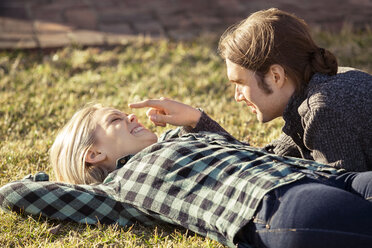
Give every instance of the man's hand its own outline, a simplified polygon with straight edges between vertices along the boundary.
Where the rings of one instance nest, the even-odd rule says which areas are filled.
[[[153,123],[158,126],[166,126],[167,123],[172,125],[179,126],[190,126],[194,128],[198,122],[201,116],[201,112],[195,108],[185,104],[169,99],[163,97],[159,99],[148,99],[140,102],[128,104],[130,108],[142,108],[147,107],[151,108],[145,113]]]

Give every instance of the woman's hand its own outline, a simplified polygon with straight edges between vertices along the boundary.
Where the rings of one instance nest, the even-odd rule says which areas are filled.
[[[158,126],[166,126],[167,123],[172,125],[179,126],[190,126],[194,128],[200,119],[201,113],[199,110],[190,106],[173,100],[162,97],[163,98],[157,99],[148,99],[140,102],[128,104],[130,108],[142,108],[147,107],[151,108],[145,113],[153,123]]]

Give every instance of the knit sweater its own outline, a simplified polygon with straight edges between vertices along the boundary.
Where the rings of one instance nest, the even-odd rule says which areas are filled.
[[[265,147],[266,151],[280,155],[284,155],[305,158],[328,164],[337,168],[341,168],[351,171],[363,171],[372,170],[372,75],[350,68],[340,68],[337,75],[331,76],[320,74],[315,74],[312,78],[303,94],[292,96],[284,112],[283,117],[285,124],[282,130],[283,132],[279,139],[274,141]]]
[[[268,145],[264,147],[266,151],[277,155],[303,158],[323,163],[350,171],[363,171],[372,170],[372,76],[364,72],[352,68],[340,67],[337,75],[331,76],[316,73],[312,78],[303,94],[292,96],[284,112],[283,117],[285,121],[281,136]],[[217,125],[211,119],[204,118],[198,125],[198,129],[213,131]]]

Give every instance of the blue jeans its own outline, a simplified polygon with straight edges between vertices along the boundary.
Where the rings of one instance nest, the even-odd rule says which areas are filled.
[[[372,248],[372,172],[354,173],[346,173],[338,176],[322,175],[320,173],[307,171],[307,176],[299,181],[276,189],[266,195],[260,205],[253,220],[239,231],[235,238],[238,243],[238,247],[242,247],[299,248],[338,248],[345,247]]]

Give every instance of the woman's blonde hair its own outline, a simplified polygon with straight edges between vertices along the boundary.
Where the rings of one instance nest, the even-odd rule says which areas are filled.
[[[278,64],[282,66],[289,77],[294,81],[296,88],[296,92],[301,92],[306,86],[314,74],[318,72],[323,74],[336,75],[338,67],[336,57],[330,52],[316,45],[311,36],[306,23],[301,19],[293,15],[275,8],[255,12],[246,19],[239,23],[230,27],[221,37],[219,44],[219,52],[222,57],[231,61],[247,69],[255,71],[260,78],[259,86],[269,94],[271,90],[263,79],[264,75],[269,71],[271,65]]]
[[[90,104],[75,113],[65,126],[59,132],[50,150],[50,160],[58,181],[66,182],[76,184],[93,184],[102,182],[109,172],[100,166],[90,164],[85,161],[86,154],[90,148],[95,142],[95,132],[97,124],[93,118],[95,112],[103,108],[103,106],[99,104]]]

